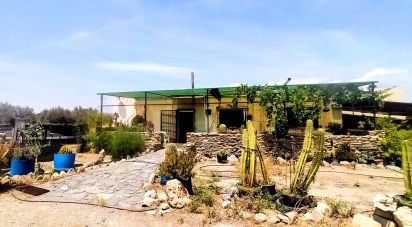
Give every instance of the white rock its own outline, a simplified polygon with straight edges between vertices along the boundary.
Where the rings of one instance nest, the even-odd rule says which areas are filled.
[[[230,155],[228,158],[228,162],[231,164],[237,164],[239,162],[238,158],[234,155]]]
[[[160,209],[164,211],[164,210],[168,210],[170,207],[168,203],[161,203],[159,207]]]
[[[153,205],[156,201],[154,198],[148,197],[144,197],[144,198],[142,202],[142,207],[149,207]]]
[[[54,180],[56,180],[60,178],[60,177],[59,173],[55,172],[55,174],[54,172],[51,178]]]
[[[276,161],[279,165],[286,165],[288,162],[284,159],[282,157],[278,157],[277,156]]]
[[[343,166],[350,166],[351,165],[350,162],[346,161],[340,161],[339,164]]]
[[[412,209],[406,206],[402,206],[404,207],[400,207],[393,213],[394,215],[394,219],[396,223],[397,223],[399,227],[412,227]]]
[[[61,171],[59,175],[61,176],[59,177],[63,177],[67,176],[66,172],[65,171]]]
[[[147,191],[144,195],[144,197],[150,197],[154,199],[156,199],[157,194],[156,191],[157,190],[151,190]]]
[[[278,215],[277,211],[272,209],[266,209],[262,211],[264,212],[263,213],[267,215],[268,218],[267,223],[274,224],[278,223],[279,221],[280,223],[280,220],[277,215]]]
[[[223,194],[222,196],[222,200],[225,201],[232,199],[230,198],[232,197],[228,194]]]
[[[156,175],[154,174],[156,173],[153,173],[149,176],[148,181],[149,183],[153,183]]]
[[[227,192],[228,192],[228,193],[231,197],[235,197],[239,194],[239,190],[238,187],[234,186],[232,186],[232,188],[231,186]]]
[[[380,224],[371,218],[363,214],[357,213],[359,214],[354,215],[353,219],[352,220],[352,226],[355,227],[381,227],[381,224]]]
[[[279,213],[278,216],[279,219],[283,222],[287,224],[291,224],[295,221],[297,217],[297,213],[294,211],[290,211],[292,212],[288,212],[284,214]]]
[[[227,200],[226,200],[222,202],[221,207],[225,209],[229,207],[231,203],[231,201]]]
[[[151,211],[146,211],[146,214],[149,215],[153,216],[156,215],[156,210],[149,210]]]
[[[147,182],[145,183],[144,183],[142,188],[145,190],[146,190],[152,186],[152,184]]]
[[[189,195],[188,191],[186,189],[179,180],[175,179],[167,181],[166,186],[166,190],[169,197],[175,197],[168,194],[175,194],[178,198],[182,198],[190,196]]]
[[[164,202],[162,201],[167,201],[168,199],[168,197],[166,193],[162,191],[160,192],[157,193],[157,194],[159,201]]]
[[[392,197],[386,195],[376,194],[374,197],[373,201],[374,203],[374,214],[378,216],[384,217],[384,218],[392,220],[393,218],[393,212],[395,212],[397,207],[397,204]]]
[[[323,166],[328,167],[332,166],[329,164],[331,163],[326,162],[328,161],[323,161]]]
[[[303,218],[304,218],[305,221],[318,223],[318,222],[322,221],[325,215],[317,211],[313,210],[311,211],[306,213]]]
[[[243,219],[248,219],[252,217],[252,213],[246,211],[242,211],[240,214]]]
[[[332,211],[332,210],[326,202],[322,201],[321,201],[317,203],[317,205],[314,210],[315,211],[325,216],[325,215],[329,215]]]
[[[10,177],[8,176],[4,176],[6,177],[1,178],[1,182],[0,183],[1,185],[5,185],[10,183]]]
[[[268,219],[268,218],[265,214],[261,213],[257,213],[255,216],[255,218],[254,218],[257,222],[262,223],[267,221]]]

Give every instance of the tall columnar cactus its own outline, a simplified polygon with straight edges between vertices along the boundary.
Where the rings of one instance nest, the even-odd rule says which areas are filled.
[[[301,151],[299,157],[293,178],[291,182],[290,188],[290,192],[293,194],[302,195],[306,194],[308,189],[310,185],[314,180],[316,174],[323,160],[324,152],[324,141],[325,133],[323,129],[319,129],[314,136],[312,135],[313,129],[313,124],[312,120],[308,120],[306,124],[304,143]],[[313,155],[313,159],[310,167],[305,170],[307,158],[312,151]]]
[[[402,164],[404,175],[404,182],[407,194],[408,193],[412,193],[412,156],[411,141],[405,140],[402,143]]]
[[[260,168],[264,183],[268,183],[268,179],[267,172],[263,157],[262,152],[258,143],[257,143],[255,131],[252,122],[248,120],[247,124],[247,128],[243,130],[242,137],[242,149],[240,163],[240,173],[242,186],[251,187],[255,186],[257,182],[256,179],[256,164],[259,159]]]

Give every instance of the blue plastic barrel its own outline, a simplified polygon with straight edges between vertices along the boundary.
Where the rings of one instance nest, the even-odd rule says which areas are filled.
[[[74,168],[75,163],[75,159],[76,153],[73,153],[69,154],[54,154],[54,170],[59,171],[66,171],[72,168]]]
[[[25,175],[31,172],[35,173],[34,172],[35,168],[35,160],[18,160],[12,159],[11,162],[11,168],[10,173],[12,176],[17,175]]]

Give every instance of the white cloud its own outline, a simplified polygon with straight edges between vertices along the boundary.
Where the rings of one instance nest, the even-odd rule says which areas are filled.
[[[71,41],[72,40],[78,40],[86,38],[90,36],[91,34],[91,33],[83,31],[78,31],[74,33],[70,36]]]
[[[160,73],[181,74],[185,74],[189,75],[191,71],[189,68],[173,66],[165,65],[154,63],[118,63],[104,62],[100,62],[95,64],[98,68],[109,70],[120,71],[131,71],[135,72],[156,73]]]
[[[351,81],[365,81],[377,79],[377,78],[392,75],[394,75],[406,73],[409,71],[402,69],[394,69],[380,68],[376,68],[368,72],[362,76]]]

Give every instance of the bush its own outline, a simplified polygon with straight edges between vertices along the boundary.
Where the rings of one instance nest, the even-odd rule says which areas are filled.
[[[120,131],[118,132],[114,132],[112,135],[110,142],[109,148],[109,152],[112,156],[112,160],[119,160],[123,158],[126,158],[128,155],[133,156],[137,153],[140,153],[144,151],[145,147],[144,140],[142,136],[136,133],[133,133],[124,131]]]
[[[108,132],[101,132],[95,139],[95,141],[94,146],[99,150],[103,149],[108,152],[109,152],[110,148],[110,143],[112,139],[112,133]]]
[[[196,162],[196,159],[194,154],[189,152],[175,152],[168,154],[168,155],[159,168],[159,175],[161,176],[165,176],[169,179],[187,180],[192,177],[193,177],[194,173],[192,171]]]
[[[357,159],[356,154],[351,148],[349,144],[347,143],[343,143],[345,144],[341,144],[336,150],[335,155],[335,159],[339,160],[340,161],[353,161]]]
[[[337,199],[336,200],[332,199],[327,199],[326,202],[331,209],[331,213],[330,215],[331,217],[342,218],[348,218],[353,216],[354,214],[354,207],[349,203],[345,201]]]
[[[339,135],[343,134],[343,129],[342,124],[335,122],[330,122],[327,127],[326,131],[331,133],[335,135]]]

